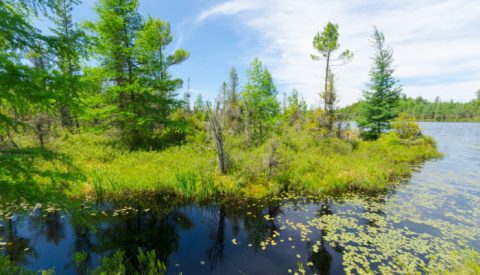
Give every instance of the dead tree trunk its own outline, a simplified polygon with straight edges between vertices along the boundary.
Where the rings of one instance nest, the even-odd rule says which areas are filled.
[[[251,139],[250,126],[251,123],[250,118],[250,111],[249,106],[247,102],[245,102],[245,111],[246,115],[245,124],[245,134],[246,132],[247,143],[250,143]]]
[[[269,180],[275,175],[275,171],[279,164],[278,155],[277,157],[278,144],[276,140],[272,140],[269,150],[270,151],[266,160],[266,165],[268,169],[268,173],[267,176]]]
[[[13,147],[16,149],[19,149],[19,147],[14,140],[10,132],[8,132],[8,139]]]
[[[224,140],[222,124],[219,120],[218,116],[218,112],[213,112],[210,107],[210,105],[207,105],[208,125],[207,124],[208,129],[211,133],[215,141],[217,158],[221,173],[225,175],[228,171],[228,157],[224,147]]]

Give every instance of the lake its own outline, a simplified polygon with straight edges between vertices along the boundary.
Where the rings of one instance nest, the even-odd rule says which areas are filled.
[[[308,274],[336,274],[372,270],[384,273],[413,270],[423,271],[437,265],[453,251],[468,248],[480,249],[480,151],[480,123],[421,123],[424,133],[434,137],[445,157],[417,166],[411,178],[405,180],[387,192],[374,196],[348,195],[337,198],[300,197],[290,193],[267,201],[252,201],[248,200],[200,205],[179,203],[170,208],[168,199],[152,198],[129,202],[109,202],[83,208],[73,213],[45,205],[30,206],[3,202],[0,210],[0,254],[35,270],[54,268],[58,274],[82,274],[84,270],[75,265],[73,259],[76,252],[86,252],[85,266],[92,269],[99,264],[100,258],[121,250],[130,259],[134,259],[139,247],[145,250],[155,250],[158,256],[167,266],[167,274],[287,274],[304,270]],[[10,209],[29,209],[24,212]]]

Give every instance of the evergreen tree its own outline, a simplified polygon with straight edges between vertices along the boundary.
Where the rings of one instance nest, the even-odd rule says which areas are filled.
[[[140,146],[161,135],[163,130],[170,125],[169,115],[182,104],[177,98],[176,92],[182,85],[182,80],[173,78],[169,71],[170,67],[181,63],[188,58],[189,54],[184,49],[177,50],[172,54],[168,54],[166,47],[173,41],[169,23],[149,17],[145,22],[138,12],[138,0],[100,0],[96,7],[98,21],[87,25],[95,32],[97,43],[96,47],[101,59],[107,88],[105,93],[106,99],[115,106],[112,113],[125,141],[132,147]]]
[[[248,80],[242,95],[243,101],[246,108],[247,136],[250,140],[252,137],[256,140],[262,140],[267,132],[272,128],[276,119],[280,112],[280,105],[277,99],[278,92],[273,81],[270,73],[258,58],[255,58],[248,72]]]
[[[170,54],[167,51],[167,47],[173,40],[169,23],[158,19],[149,18],[145,23],[142,29],[138,32],[135,46],[136,56],[138,63],[138,70],[137,70],[141,94],[138,95],[135,103],[139,107],[135,111],[141,122],[144,123],[141,127],[140,131],[152,131],[156,132],[160,131],[166,127],[173,127],[175,131],[182,131],[182,129],[176,129],[176,124],[171,121],[170,114],[176,109],[182,106],[182,101],[177,99],[178,96],[177,91],[183,86],[183,81],[178,78],[174,78],[169,71],[171,67],[182,63],[189,57],[189,53],[181,48]]]
[[[197,114],[202,114],[205,109],[205,104],[203,98],[201,94],[198,94],[194,102],[194,112]]]
[[[76,124],[78,126],[78,119],[76,114],[80,112],[81,88],[80,76],[81,74],[81,67],[80,63],[82,59],[86,58],[88,49],[87,38],[85,33],[73,23],[72,18],[73,7],[80,2],[76,0],[55,0],[52,5],[53,15],[50,17],[55,26],[51,30],[54,36],[52,38],[55,61],[58,71],[56,75],[56,97],[61,117],[61,122],[63,127],[71,128]]]
[[[135,98],[135,92],[139,90],[135,76],[134,47],[134,43],[136,36],[142,25],[142,19],[138,11],[138,0],[99,0],[94,7],[98,17],[98,22],[87,22],[87,27],[93,31],[95,35],[95,49],[98,54],[104,76],[105,89],[104,94],[106,102],[113,104],[114,108],[110,109],[113,121],[120,129],[124,138],[130,142],[134,142],[136,129],[136,120],[137,116],[135,113],[136,106],[132,102]]]
[[[314,38],[313,45],[315,49],[319,52],[326,62],[324,81],[324,89],[321,95],[324,102],[324,110],[327,116],[327,127],[330,132],[333,126],[336,97],[335,91],[333,85],[333,76],[331,70],[331,66],[344,64],[350,61],[353,57],[353,53],[346,49],[338,56],[332,56],[340,49],[340,45],[338,41],[339,36],[338,25],[328,22],[322,33],[317,33]],[[321,57],[317,55],[311,55],[313,60],[320,60]],[[328,83],[331,79],[332,83]]]
[[[390,121],[397,116],[397,108],[399,104],[401,89],[397,81],[393,76],[394,71],[393,62],[393,52],[391,48],[385,45],[385,38],[383,34],[375,28],[373,36],[373,43],[375,51],[375,55],[373,59],[373,65],[370,72],[370,83],[368,89],[364,92],[365,102],[363,113],[358,121],[359,126],[362,130],[366,138],[371,139],[375,139],[379,137],[382,132],[391,128]]]
[[[24,115],[31,115],[33,109],[48,105],[52,100],[52,95],[50,87],[47,87],[49,75],[45,68],[41,62],[46,62],[43,55],[46,54],[45,47],[47,41],[46,37],[41,35],[37,29],[32,26],[29,20],[29,16],[36,13],[35,9],[38,5],[35,1],[22,3],[15,1],[6,0],[8,1],[0,1],[0,119],[0,142],[6,135],[14,145],[11,133],[26,125],[24,119]],[[33,62],[25,62],[29,60]],[[38,58],[40,55],[42,59]]]
[[[237,72],[235,68],[231,68],[228,86],[228,92],[226,106],[226,123],[227,127],[237,134],[241,132],[242,126],[241,128],[242,122],[242,110],[240,102],[239,87],[239,80]]]

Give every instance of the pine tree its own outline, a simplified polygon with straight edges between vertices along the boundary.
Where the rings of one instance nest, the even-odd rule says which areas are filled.
[[[138,11],[138,0],[100,0],[95,7],[98,18],[98,22],[87,22],[87,27],[93,31],[95,35],[95,50],[99,56],[99,60],[104,73],[105,90],[104,95],[106,101],[114,106],[111,110],[111,115],[115,124],[120,130],[124,139],[133,146],[138,132],[136,128],[138,118],[134,111],[139,107],[131,103],[135,100],[135,91],[139,90],[135,72],[136,66],[134,58],[134,42],[138,32],[142,26],[142,19]]]
[[[365,102],[364,109],[358,123],[366,139],[375,139],[379,137],[381,133],[391,128],[390,121],[397,116],[397,108],[399,104],[401,89],[397,81],[393,76],[394,71],[393,62],[393,52],[391,48],[385,45],[385,38],[383,34],[375,28],[372,41],[375,51],[375,55],[373,59],[373,65],[370,71],[370,83],[367,90],[364,92]]]
[[[353,57],[353,53],[346,49],[339,56],[334,56],[335,52],[340,49],[340,45],[338,41],[339,36],[338,25],[328,22],[322,33],[317,33],[314,38],[313,45],[315,49],[319,52],[326,62],[324,81],[324,89],[320,96],[324,102],[324,110],[327,116],[327,127],[330,132],[333,127],[334,119],[336,96],[333,84],[333,74],[331,70],[331,65],[342,65],[348,63]],[[317,55],[311,55],[312,60],[320,60],[321,57]]]
[[[236,134],[240,133],[242,124],[242,110],[240,102],[239,87],[239,80],[237,72],[235,68],[231,68],[228,86],[228,93],[226,105],[226,126]]]
[[[20,127],[24,127],[27,125],[24,120],[24,115],[31,115],[33,109],[39,109],[51,103],[52,97],[51,88],[45,86],[49,74],[40,63],[35,63],[35,61],[46,61],[42,59],[35,58],[46,54],[45,45],[47,45],[47,39],[39,33],[37,29],[32,26],[29,20],[29,16],[36,13],[36,8],[40,6],[34,1],[28,1],[24,3],[9,0],[0,2],[0,121],[0,140],[3,140],[5,136],[15,145],[11,136],[12,131],[17,131]],[[34,62],[24,62],[30,60]]]
[[[55,26],[51,30],[53,34],[52,40],[56,64],[58,71],[56,78],[56,97],[60,113],[62,126],[72,129],[75,123],[78,127],[78,114],[80,111],[81,89],[80,77],[81,73],[81,60],[86,58],[88,51],[88,41],[85,33],[73,23],[72,18],[73,7],[80,2],[76,0],[55,0],[52,5],[54,13],[50,17]]]
[[[170,72],[171,67],[182,63],[189,57],[189,53],[181,48],[172,53],[167,52],[167,46],[172,42],[173,37],[169,23],[158,19],[148,18],[137,35],[135,50],[138,66],[137,71],[141,94],[136,95],[136,99],[135,103],[138,107],[136,113],[140,120],[146,122],[142,127],[141,131],[158,131],[170,126],[175,126],[171,120],[170,115],[174,110],[182,106],[183,102],[177,99],[177,91],[183,86],[183,81],[178,78],[174,78]],[[181,129],[172,129],[175,130],[183,131]]]
[[[203,113],[205,109],[205,104],[203,98],[201,94],[198,94],[194,102],[194,112],[198,115]]]
[[[246,85],[242,94],[243,102],[246,109],[246,126],[247,136],[249,140],[253,138],[256,141],[260,141],[264,138],[266,133],[270,130],[280,112],[280,105],[277,99],[278,92],[269,71],[258,58],[255,58],[248,72],[248,80]]]
[[[181,79],[173,78],[169,71],[170,67],[181,63],[189,57],[189,53],[181,49],[177,50],[172,54],[168,53],[166,48],[173,40],[169,23],[158,19],[150,18],[144,20],[138,12],[138,0],[100,0],[96,7],[98,22],[87,24],[96,34],[97,45],[96,49],[100,56],[107,86],[105,98],[116,107],[112,111],[115,121],[122,133],[122,138],[132,147],[145,145],[160,136],[165,128],[174,125],[170,120],[170,114],[183,104],[177,97],[176,91],[184,84]]]

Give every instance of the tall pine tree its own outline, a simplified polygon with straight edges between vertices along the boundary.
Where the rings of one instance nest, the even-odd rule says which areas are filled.
[[[261,141],[272,127],[277,117],[280,113],[280,105],[277,99],[278,92],[270,73],[258,58],[255,58],[248,71],[248,81],[244,88],[242,95],[243,102],[246,110],[246,129],[248,140]]]
[[[96,49],[101,58],[102,67],[105,74],[106,99],[116,107],[111,111],[116,124],[121,131],[123,139],[132,147],[142,146],[160,136],[169,123],[169,116],[173,110],[181,105],[181,101],[176,98],[176,92],[183,84],[182,80],[173,78],[169,71],[170,67],[181,63],[188,58],[189,53],[181,49],[177,50],[172,54],[168,53],[166,47],[173,41],[169,23],[153,18],[143,19],[138,11],[138,0],[100,0],[96,7],[98,21],[87,25],[95,32],[97,44]]]
[[[375,51],[375,55],[373,59],[373,65],[370,71],[370,83],[367,90],[364,93],[365,102],[364,109],[358,122],[359,126],[362,130],[364,137],[368,139],[376,139],[385,131],[391,128],[390,121],[397,116],[397,108],[399,103],[401,90],[397,80],[393,77],[394,70],[393,61],[393,52],[391,48],[385,45],[385,38],[383,34],[375,28],[372,41]]]
[[[50,17],[55,26],[51,30],[53,34],[52,38],[55,61],[58,71],[56,75],[56,98],[58,102],[58,108],[60,113],[62,126],[66,127],[71,129],[76,124],[78,128],[78,113],[80,112],[81,90],[80,86],[81,66],[80,64],[82,59],[86,58],[88,50],[87,36],[77,25],[73,23],[72,17],[73,7],[80,2],[76,0],[54,0],[52,5],[53,15]]]

